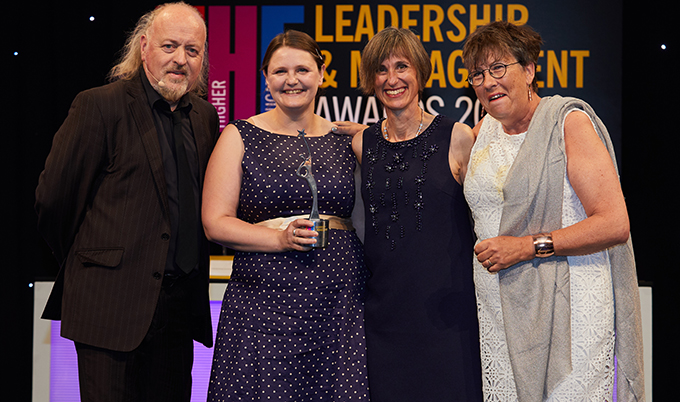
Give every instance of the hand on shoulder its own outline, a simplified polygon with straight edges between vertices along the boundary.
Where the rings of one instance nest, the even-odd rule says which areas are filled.
[[[333,127],[331,131],[336,134],[348,135],[353,136],[360,133],[364,130],[369,127],[369,126],[358,123],[356,123],[349,121],[333,121]]]

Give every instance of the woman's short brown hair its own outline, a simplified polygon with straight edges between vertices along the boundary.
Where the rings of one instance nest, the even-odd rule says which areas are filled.
[[[266,75],[272,57],[275,51],[283,47],[288,47],[305,51],[311,54],[319,70],[324,66],[324,59],[321,53],[321,50],[317,42],[310,36],[304,32],[293,30],[288,30],[279,34],[270,41],[262,61],[261,70]],[[319,87],[315,96],[315,101],[318,101],[323,90]]]
[[[524,67],[532,63],[536,66],[540,52],[542,43],[541,35],[525,24],[520,26],[504,21],[495,21],[480,27],[468,36],[463,48],[463,60],[468,71],[472,71],[488,61],[490,57],[500,58],[506,55],[511,55]],[[533,90],[537,91],[537,78],[535,75],[532,85]]]
[[[289,30],[275,36],[269,44],[262,61],[261,70],[266,74],[271,59],[274,52],[280,48],[284,47],[288,47],[309,52],[315,60],[319,71],[324,63],[324,59],[321,53],[321,50],[317,42],[306,33],[294,30]]]
[[[375,77],[383,61],[394,55],[407,58],[413,65],[417,74],[419,85],[419,93],[422,98],[422,93],[430,77],[432,70],[432,66],[429,56],[418,37],[411,31],[403,28],[387,27],[376,34],[368,43],[365,47],[362,53],[360,72],[360,88],[367,95],[373,95],[375,91],[374,85]]]

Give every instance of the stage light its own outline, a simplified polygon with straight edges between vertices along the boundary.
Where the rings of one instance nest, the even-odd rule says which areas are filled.
[[[667,48],[668,47],[664,44],[662,44],[661,47],[662,50],[666,50]]]
[[[95,20],[95,17],[94,16],[90,16],[89,19],[91,22]]]

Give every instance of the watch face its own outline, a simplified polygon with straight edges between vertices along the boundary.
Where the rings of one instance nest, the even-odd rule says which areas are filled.
[[[554,248],[552,238],[550,234],[541,234],[533,236],[535,249],[536,257],[546,257],[554,255]]]

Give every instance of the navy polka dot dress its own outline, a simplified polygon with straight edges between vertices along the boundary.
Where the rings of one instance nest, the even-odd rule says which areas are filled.
[[[237,252],[234,259],[233,272],[224,297],[215,346],[208,401],[368,401],[368,395],[363,320],[364,283],[368,275],[364,262],[362,245],[353,231],[331,229],[328,247],[307,252],[259,253]],[[238,214],[240,219],[253,223],[279,217],[309,214],[312,203],[311,193],[306,180],[297,176],[296,171],[306,150],[303,140],[295,136],[279,135],[264,131],[245,121],[235,121],[235,125],[240,131],[245,148],[242,164],[243,174]],[[329,134],[321,137],[307,137],[312,152],[313,172],[318,188],[319,213],[350,218],[354,203],[354,170],[356,161],[350,147],[351,137]]]

